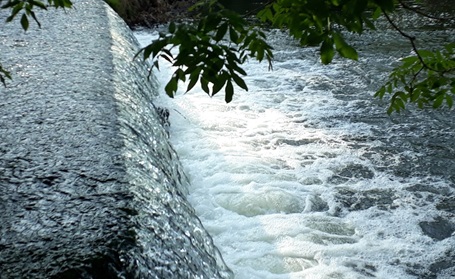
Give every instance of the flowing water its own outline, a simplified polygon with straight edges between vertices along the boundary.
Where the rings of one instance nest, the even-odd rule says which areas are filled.
[[[75,8],[64,11],[36,12],[43,29],[32,24],[26,34],[20,27],[19,19],[5,25],[8,10],[0,10],[0,39],[1,63],[12,72],[13,80],[7,82],[7,87],[0,86],[0,279],[31,278],[35,279],[48,278],[230,278],[231,274],[223,262],[210,237],[204,229],[186,198],[188,182],[175,151],[170,144],[160,116],[154,102],[157,89],[154,82],[147,79],[146,66],[133,58],[138,49],[137,42],[124,22],[101,0],[73,0]]]
[[[125,148],[123,154],[130,183],[129,191],[133,194],[135,234],[138,246],[129,251],[122,260],[129,264],[128,269],[133,270],[130,278],[231,278],[231,272],[225,265],[211,239],[194,214],[194,210],[186,199],[188,182],[174,149],[169,145],[168,136],[164,128],[167,119],[159,114],[159,110],[154,104],[157,88],[155,79],[147,80],[143,63],[129,63],[137,52],[137,42],[123,22],[109,9],[107,13],[111,26],[110,31],[113,38],[112,52],[115,69],[118,74],[114,76],[115,96],[118,101],[118,113],[121,124],[120,133],[124,139]]]
[[[232,103],[225,104],[222,96],[208,97],[198,88],[185,95],[181,92],[173,101],[164,96],[159,101],[171,111],[170,138],[191,181],[189,200],[205,227],[209,231],[227,264],[239,279],[266,278],[384,278],[431,278],[446,279],[455,277],[455,198],[455,150],[452,145],[455,133],[452,111],[422,111],[412,108],[400,115],[386,116],[386,103],[375,100],[372,95],[385,79],[388,72],[398,59],[411,53],[410,44],[383,25],[381,33],[350,38],[360,51],[360,62],[337,59],[329,66],[319,64],[317,49],[300,47],[280,31],[267,31],[270,42],[275,48],[274,71],[268,71],[267,65],[250,62],[246,65],[249,93],[238,89]],[[407,29],[434,42],[454,42],[454,32],[426,25],[426,31]],[[155,29],[134,32],[143,46],[158,36]],[[162,70],[156,74],[163,88],[172,71],[162,66]]]

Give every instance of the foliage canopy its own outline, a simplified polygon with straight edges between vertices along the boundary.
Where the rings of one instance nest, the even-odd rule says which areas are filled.
[[[433,18],[406,2],[399,0],[277,0],[269,2],[257,15],[261,23],[280,29],[287,29],[290,35],[300,42],[301,46],[319,46],[321,62],[325,64],[332,62],[336,53],[345,58],[357,60],[358,54],[355,48],[346,41],[344,36],[347,32],[361,34],[366,30],[376,30],[375,21],[383,16],[394,29],[409,40],[415,55],[403,59],[401,64],[392,71],[387,82],[376,92],[375,97],[384,98],[386,93],[391,95],[388,113],[403,111],[407,102],[413,102],[422,108],[428,104],[437,109],[444,103],[451,108],[453,104],[453,94],[455,94],[455,64],[454,43],[449,43],[441,50],[432,51],[416,49],[415,38],[403,32],[393,21],[390,16],[400,8],[411,10],[423,16]],[[239,67],[249,57],[259,60],[267,59],[270,69],[273,58],[272,47],[266,43],[265,34],[252,24],[233,12],[226,9],[214,0],[201,0],[192,8],[200,11],[199,20],[177,24],[171,22],[168,34],[160,34],[159,38],[141,50],[144,59],[152,58],[154,67],[159,67],[158,58],[163,58],[177,68],[166,87],[166,93],[172,97],[176,94],[179,81],[189,80],[188,92],[199,79],[204,91],[212,97],[225,86],[225,100],[228,102],[232,100],[234,82],[247,91],[247,86],[241,77],[247,74]],[[170,51],[177,47],[180,53],[176,56]]]
[[[173,97],[178,89],[178,82],[189,80],[186,92],[190,91],[199,79],[202,89],[211,96],[219,92],[224,86],[226,102],[231,102],[234,92],[233,82],[243,89],[248,90],[247,85],[241,77],[247,74],[239,65],[244,63],[249,56],[261,61],[266,58],[270,66],[273,58],[272,47],[265,42],[265,34],[257,28],[248,24],[239,14],[224,8],[213,0],[205,7],[207,15],[201,18],[196,24],[181,24],[169,23],[168,34],[161,33],[158,39],[141,50],[144,60],[150,57],[154,59],[153,67],[159,68],[159,58],[163,58],[177,67],[165,89],[169,96]],[[171,50],[178,46],[178,54],[174,55]],[[192,8],[201,7],[204,2],[200,2]]]
[[[319,46],[321,62],[325,64],[331,63],[336,54],[345,58],[357,60],[358,54],[355,48],[346,41],[344,34],[349,33],[361,34],[366,30],[376,30],[375,21],[382,16],[392,27],[410,42],[414,55],[402,59],[400,64],[391,73],[385,84],[374,95],[381,99],[390,95],[389,114],[402,111],[408,103],[416,103],[420,109],[429,105],[436,109],[444,104],[453,107],[453,96],[455,92],[455,42],[450,42],[439,50],[426,50],[417,48],[415,42],[416,38],[403,32],[390,16],[400,8],[410,10],[422,16],[439,20],[443,19],[424,13],[418,7],[420,0],[272,0],[257,13],[256,22],[249,21],[237,13],[225,8],[215,0],[200,0],[191,9],[196,15],[195,20],[178,23],[170,22],[167,33],[161,33],[158,38],[149,45],[141,49],[138,55],[142,55],[143,59],[152,59],[152,69],[159,68],[160,58],[166,60],[176,68],[165,88],[166,93],[172,97],[176,94],[180,81],[189,81],[185,92],[189,92],[199,80],[202,88],[210,97],[224,89],[226,102],[231,102],[234,94],[234,84],[245,90],[249,90],[243,78],[247,73],[240,67],[249,57],[259,61],[266,60],[272,69],[273,51],[259,25],[266,24],[274,28],[284,29],[303,46]],[[31,19],[40,27],[40,23],[32,9],[36,8],[46,10],[50,7],[57,8],[72,8],[71,0],[0,0],[0,9],[8,9],[12,12],[5,21],[10,22],[19,15],[23,30],[28,30]],[[11,74],[0,65],[0,81],[5,85],[7,79],[11,79]]]

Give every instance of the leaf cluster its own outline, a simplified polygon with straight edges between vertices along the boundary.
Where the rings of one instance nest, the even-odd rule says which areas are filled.
[[[69,0],[47,0],[47,4],[37,0],[6,0],[6,4],[4,0],[0,0],[0,9],[11,9],[11,13],[6,20],[6,22],[11,22],[21,11],[23,12],[20,21],[22,28],[26,31],[29,27],[29,18],[27,17],[32,17],[35,22],[41,27],[41,25],[37,18],[33,9],[35,6],[46,11],[48,7],[61,8],[71,8],[73,3]]]
[[[6,78],[11,79],[11,75],[10,72],[4,69],[0,63],[0,81],[5,87],[6,85]]]
[[[356,50],[346,42],[341,31],[346,31],[361,34],[367,29],[375,29],[374,21],[381,15],[382,11],[392,11],[396,8],[394,0],[277,0],[266,6],[263,10],[259,12],[258,17],[265,22],[270,22],[275,28],[286,28],[294,38],[298,39],[301,45],[306,46],[320,46],[321,59],[322,63],[327,64],[332,61],[336,52],[343,57],[355,60],[359,58]]]
[[[402,59],[400,65],[395,68],[389,76],[388,81],[374,95],[381,99],[387,94],[391,95],[390,104],[387,113],[399,112],[405,109],[405,103],[415,103],[419,108],[423,108],[428,105],[436,109],[440,107],[445,103],[450,109],[453,105],[453,96],[455,93],[455,43],[449,43],[441,50],[432,51],[426,50],[418,50],[416,54]]]
[[[225,9],[215,1],[201,1],[192,8],[201,10],[202,15],[198,23],[183,23],[177,24],[173,22],[169,24],[168,33],[163,33],[149,45],[140,50],[144,59],[152,58],[153,64],[152,68],[159,68],[160,57],[169,62],[176,68],[170,80],[165,87],[165,91],[170,97],[174,97],[178,88],[179,81],[188,81],[186,92],[190,91],[195,85],[199,81],[203,90],[210,96],[213,96],[225,88],[225,101],[230,103],[234,94],[234,84],[245,90],[249,90],[242,77],[248,74],[240,67],[248,58],[252,57],[260,61],[267,59],[270,68],[273,57],[272,47],[266,43],[264,33],[258,29],[251,26],[238,14],[232,11]],[[174,48],[179,50],[177,54],[172,53]]]

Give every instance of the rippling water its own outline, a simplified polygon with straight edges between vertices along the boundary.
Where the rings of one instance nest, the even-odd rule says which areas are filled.
[[[433,278],[446,279],[455,277],[455,229],[454,214],[455,150],[451,144],[455,135],[452,111],[420,111],[412,108],[401,115],[386,116],[386,104],[371,97],[399,58],[411,53],[410,45],[391,31],[382,30],[380,36],[352,37],[361,54],[360,62],[337,60],[326,67],[319,63],[317,50],[310,48],[302,49],[281,32],[271,30],[268,34],[275,51],[274,71],[267,71],[267,65],[250,62],[246,65],[249,93],[238,89],[232,103],[225,104],[221,95],[209,99],[199,88],[185,95],[181,94],[173,100],[162,97],[160,102],[171,110],[171,140],[191,181],[189,198],[203,224],[212,236],[228,265],[238,278]],[[438,30],[430,33],[433,41],[453,41],[453,31]],[[139,31],[134,34],[143,45],[157,37],[156,31]],[[156,73],[163,87],[171,73],[169,68]]]
[[[124,22],[101,0],[74,0],[74,9],[37,13],[42,29],[32,24],[26,34],[17,20],[0,28],[1,63],[12,72],[13,80],[0,87],[0,279],[23,278],[160,278],[231,278],[231,272],[226,267],[213,243],[186,198],[188,182],[175,151],[170,144],[160,116],[154,104],[157,83],[147,79],[146,65],[132,60],[138,49],[137,42]],[[0,21],[5,21],[10,11],[0,9]]]

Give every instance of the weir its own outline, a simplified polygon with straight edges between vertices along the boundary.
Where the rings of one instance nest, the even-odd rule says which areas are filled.
[[[11,70],[13,80],[0,89],[0,278],[230,278],[232,274],[225,264],[185,197],[188,183],[177,156],[171,145],[153,101],[157,94],[154,79],[148,81],[146,65],[132,58],[139,48],[129,29],[103,1],[81,1],[74,1],[74,9],[63,11],[36,12],[42,28],[31,22],[28,32],[21,31],[19,20],[3,25],[0,30],[1,62],[4,68]],[[2,10],[0,19],[3,23],[8,15]]]

